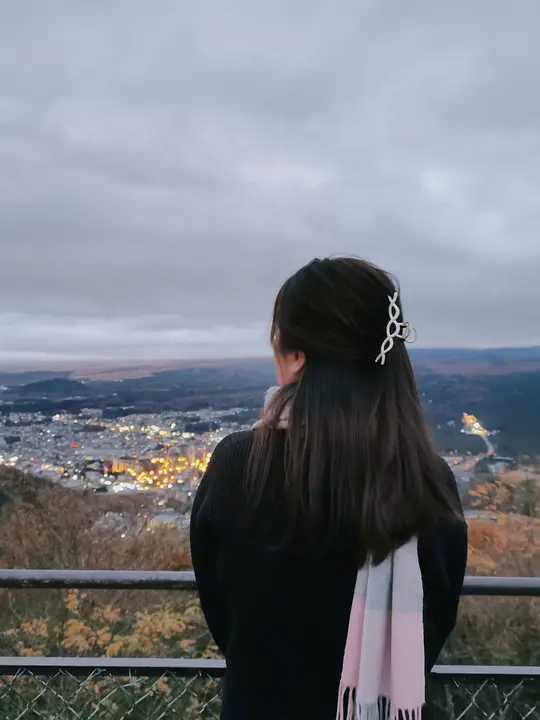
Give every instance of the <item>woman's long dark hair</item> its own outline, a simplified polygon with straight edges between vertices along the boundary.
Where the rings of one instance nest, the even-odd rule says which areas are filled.
[[[285,459],[283,493],[288,530],[284,542],[301,547],[310,544],[319,548],[344,543],[357,549],[359,564],[363,564],[369,554],[376,564],[421,529],[428,526],[442,515],[458,512],[449,485],[442,480],[441,461],[434,448],[424,417],[409,356],[403,340],[395,339],[383,365],[375,362],[385,336],[389,313],[389,298],[398,287],[389,274],[367,261],[349,257],[315,259],[291,276],[280,289],[275,300],[270,338],[278,352],[303,351],[307,359],[299,381],[279,388],[265,415],[266,421],[255,430],[245,475],[246,497],[250,509],[256,510],[266,492],[276,443],[285,442]],[[287,401],[290,409],[287,431],[272,428]]]

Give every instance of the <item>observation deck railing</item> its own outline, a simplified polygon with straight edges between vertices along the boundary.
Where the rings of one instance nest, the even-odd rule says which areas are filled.
[[[219,718],[219,679],[225,672],[225,660],[202,658],[111,657],[39,657],[11,656],[0,658],[0,719],[5,720],[26,720],[30,718],[97,720],[166,720],[170,718]],[[540,719],[540,666],[435,665],[429,680],[433,719],[438,720],[526,720]],[[21,589],[184,590],[197,591],[193,572],[72,570],[0,570],[0,588]],[[540,578],[467,576],[462,594],[477,596],[540,597]],[[324,569],[320,579],[324,583]]]

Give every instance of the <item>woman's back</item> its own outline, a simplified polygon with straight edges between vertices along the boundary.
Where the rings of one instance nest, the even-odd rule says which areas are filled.
[[[254,435],[253,431],[238,432],[228,436],[216,447],[194,502],[191,529],[192,557],[203,609],[213,636],[228,661],[224,687],[222,717],[226,720],[288,720],[294,717],[316,720],[331,720],[335,717],[337,696],[357,567],[355,547],[342,546],[300,553],[278,545],[286,525],[286,501],[283,493],[284,475],[285,430],[274,430],[280,440],[275,443],[268,482],[254,523],[245,524],[247,510],[242,480]],[[464,523],[450,520],[418,536],[418,550],[424,593],[424,631],[426,667],[430,669],[454,623],[466,560],[466,529]],[[448,466],[440,460],[440,482],[450,485],[452,493],[457,496],[455,482]]]
[[[218,445],[198,491],[192,518],[193,563],[208,624],[228,663],[222,717],[231,720],[288,720],[296,717],[323,720],[353,718],[400,716],[418,720],[425,697],[425,669],[432,664],[453,624],[465,566],[466,531],[452,474],[434,450],[405,343],[412,328],[403,319],[400,294],[389,274],[371,263],[352,258],[313,259],[285,281],[275,298],[270,335],[279,383],[266,393],[263,412],[252,431],[232,434]]]

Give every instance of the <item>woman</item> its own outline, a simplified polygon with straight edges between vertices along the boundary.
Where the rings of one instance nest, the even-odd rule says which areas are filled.
[[[367,262],[352,258],[315,259],[286,280],[275,299],[271,335],[279,385],[267,391],[262,417],[251,430],[232,433],[217,444],[198,490],[192,511],[191,540],[193,565],[207,625],[227,661],[221,720],[309,720],[403,718],[419,720],[424,700],[424,682],[455,622],[466,562],[467,534],[453,473],[432,447],[405,344],[410,328],[402,319],[399,295],[388,273]]]

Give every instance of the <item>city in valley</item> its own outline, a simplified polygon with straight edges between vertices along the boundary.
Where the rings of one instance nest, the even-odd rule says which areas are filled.
[[[187,527],[193,495],[206,468],[213,448],[220,439],[241,426],[231,418],[241,410],[233,408],[226,411],[208,410],[146,414],[132,414],[116,419],[104,419],[100,410],[88,408],[76,414],[62,412],[48,418],[42,413],[9,413],[0,419],[0,463],[36,476],[54,480],[66,487],[90,489],[97,493],[146,493],[153,497],[156,512],[151,519],[151,525],[166,524]],[[197,432],[186,430],[195,424],[216,428]]]
[[[145,495],[144,524],[148,532],[160,525],[187,529],[193,497],[215,446],[226,434],[250,427],[260,412],[265,389],[276,381],[271,360],[214,363],[164,369],[157,372],[127,373],[124,379],[101,373],[93,378],[78,379],[73,372],[0,373],[0,466],[7,466],[73,490],[112,495]],[[506,473],[538,475],[538,435],[531,417],[536,414],[539,373],[463,374],[459,376],[441,370],[441,352],[435,356],[437,367],[429,365],[431,355],[415,356],[424,407],[438,447],[453,470],[463,499],[479,477],[489,480]],[[131,532],[125,518],[110,513],[109,522]],[[468,517],[488,513],[466,506]]]

